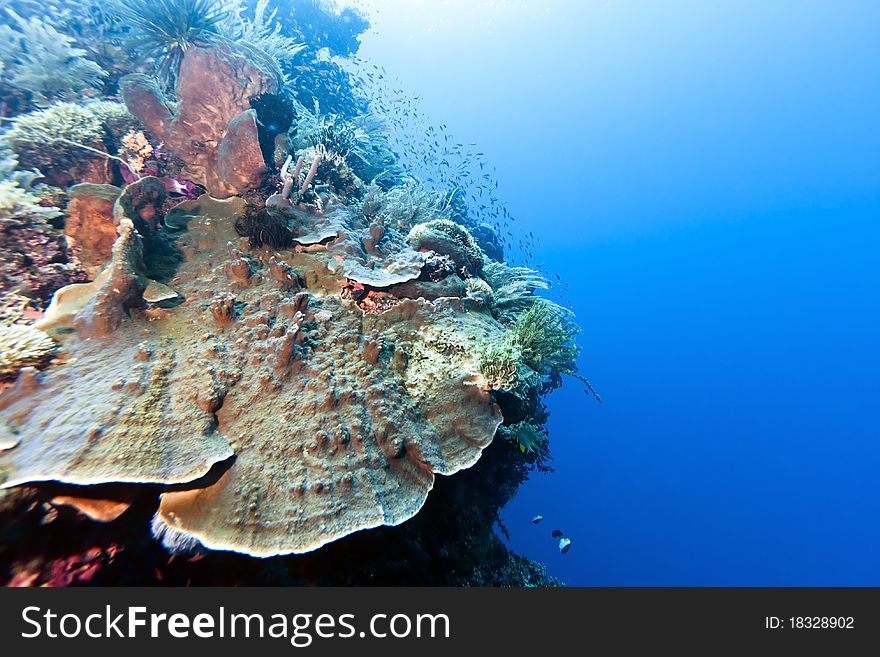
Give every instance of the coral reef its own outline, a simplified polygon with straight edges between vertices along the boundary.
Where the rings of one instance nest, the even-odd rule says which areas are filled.
[[[38,105],[45,105],[55,100],[69,98],[86,89],[100,86],[103,78],[108,74],[96,63],[86,58],[86,51],[75,46],[72,38],[61,32],[51,23],[36,16],[22,17],[7,7],[6,14],[13,20],[11,25],[0,24],[0,91],[5,87],[27,94],[31,102]]]
[[[248,103],[251,97],[275,93],[280,87],[282,76],[275,63],[262,52],[243,43],[235,43],[217,37],[210,48],[194,45],[186,50],[182,60],[176,86],[177,108],[173,111],[155,80],[141,74],[133,74],[120,79],[121,91],[129,110],[141,119],[148,130],[163,142],[170,151],[184,162],[184,176],[203,186],[216,198],[225,198],[243,193],[260,184],[267,170],[260,147],[255,112]]]
[[[22,368],[45,366],[56,350],[57,345],[47,334],[29,325],[23,324],[10,324],[0,323],[0,380],[14,378]]]
[[[70,249],[85,272],[93,278],[99,274],[109,261],[113,245],[117,236],[113,213],[114,204],[123,190],[113,185],[101,185],[89,183],[81,183],[71,187],[69,191],[69,201],[64,231]]]
[[[121,104],[107,101],[85,103],[57,102],[46,108],[17,116],[3,137],[4,141],[17,156],[20,167],[39,169],[48,183],[62,187],[81,182],[108,184],[114,182],[113,162],[106,144],[121,130],[136,126],[137,122]]]
[[[494,531],[500,510],[527,476],[550,459],[543,397],[567,375],[577,375],[576,327],[563,309],[538,295],[550,285],[537,271],[502,263],[504,241],[491,217],[469,212],[466,191],[455,178],[433,192],[402,166],[383,116],[373,113],[338,57],[353,54],[367,22],[351,9],[338,14],[320,2],[281,3],[274,0],[77,0],[77,5],[48,0],[44,8],[16,1],[0,52],[0,91],[10,90],[0,141],[0,485],[0,581],[16,585],[151,584],[347,584],[554,585],[542,567],[510,553]]]

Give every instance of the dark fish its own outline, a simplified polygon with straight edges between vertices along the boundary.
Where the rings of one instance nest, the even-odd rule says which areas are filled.
[[[556,529],[552,531],[551,536],[554,538],[559,538],[563,536],[563,532],[560,530]]]

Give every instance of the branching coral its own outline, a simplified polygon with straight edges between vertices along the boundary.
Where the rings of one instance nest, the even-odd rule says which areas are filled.
[[[106,73],[98,64],[84,57],[86,51],[75,46],[72,38],[58,31],[51,23],[35,16],[24,18],[7,8],[6,12],[15,25],[0,25],[0,80],[15,89],[29,93],[34,104],[44,105],[58,99],[68,98],[86,89],[99,86]]]
[[[81,151],[67,142],[89,145],[102,141],[105,135],[102,122],[99,116],[85,106],[69,102],[58,102],[47,108],[18,116],[5,136],[6,141],[16,153],[22,166],[26,167],[45,168],[70,161],[82,155]]]
[[[124,134],[125,130],[137,125],[136,119],[129,114],[122,104],[106,101],[100,101],[84,104],[59,102],[43,109],[20,115],[14,119],[9,130],[4,135],[4,140],[17,155],[21,166],[27,168],[37,168],[53,183],[63,185],[81,181],[106,182],[110,180],[89,180],[83,174],[91,158],[100,157],[104,166],[110,157],[105,148],[105,142],[115,134]]]

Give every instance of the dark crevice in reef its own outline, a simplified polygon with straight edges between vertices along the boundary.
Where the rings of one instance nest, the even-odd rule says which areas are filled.
[[[250,105],[257,115],[257,125],[259,144],[269,172],[275,169],[275,161],[276,139],[279,135],[286,135],[293,121],[294,115],[292,104],[288,98],[281,94],[264,94],[250,99]]]

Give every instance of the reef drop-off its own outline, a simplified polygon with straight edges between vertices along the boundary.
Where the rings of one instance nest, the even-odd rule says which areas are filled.
[[[4,271],[0,343],[4,345],[0,405],[0,566],[0,578],[12,584],[183,583],[553,585],[541,566],[511,554],[495,534],[499,509],[549,453],[542,398],[576,370],[575,327],[566,311],[536,294],[549,285],[535,270],[506,264],[496,231],[450,193],[423,188],[377,127],[364,128],[368,104],[351,73],[325,59],[305,24],[260,0],[254,13],[187,15],[197,37],[179,53],[145,28],[154,10],[139,2],[78,23],[71,39],[121,40],[122,50],[71,49],[72,55],[113,70],[55,93],[36,92],[5,76],[9,121],[3,133],[2,247],[18,249],[22,264]],[[63,252],[50,281],[28,250],[49,240]],[[130,37],[139,28],[154,46],[155,61],[141,59]],[[339,15],[317,13],[337,31]],[[269,31],[248,28],[248,21],[264,21]],[[313,108],[303,104],[306,81]],[[124,18],[132,29],[117,33]]]

